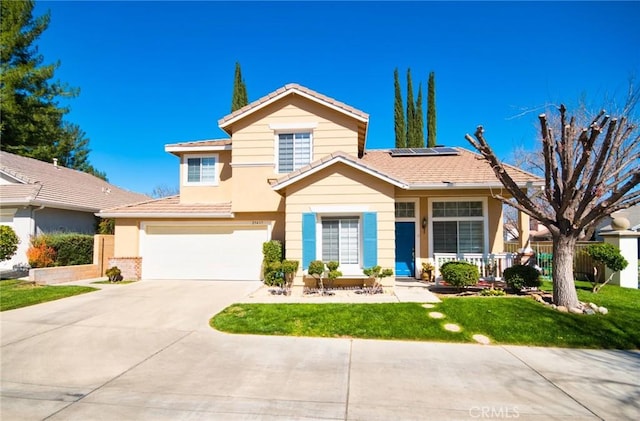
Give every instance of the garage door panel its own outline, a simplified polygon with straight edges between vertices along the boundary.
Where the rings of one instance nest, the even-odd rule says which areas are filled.
[[[213,279],[246,280],[259,279],[262,259],[262,243],[268,240],[267,226],[181,226],[147,225],[141,246],[143,259],[142,276],[147,279]]]

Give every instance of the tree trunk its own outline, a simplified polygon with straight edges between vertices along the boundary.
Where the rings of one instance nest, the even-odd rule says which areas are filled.
[[[553,300],[556,305],[570,308],[577,307],[578,301],[573,272],[573,259],[577,238],[560,235],[553,240],[553,266],[552,270],[553,282]]]

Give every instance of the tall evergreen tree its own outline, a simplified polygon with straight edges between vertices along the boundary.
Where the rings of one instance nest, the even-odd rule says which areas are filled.
[[[235,111],[247,105],[248,105],[248,98],[246,86],[245,82],[242,76],[240,64],[237,61],[235,65],[235,70],[233,90],[231,106],[231,112]]]
[[[0,6],[0,14],[2,18],[0,24],[0,112],[2,116],[0,124],[1,149],[13,153],[46,161],[58,158],[60,163],[72,168],[92,173],[104,178],[104,174],[98,171],[88,163],[88,140],[78,126],[66,122],[62,119],[69,112],[69,108],[58,106],[59,98],[71,98],[77,96],[80,91],[57,81],[52,81],[54,74],[60,63],[44,65],[44,60],[34,43],[47,28],[50,21],[50,13],[33,18],[34,1],[1,1]]]
[[[401,94],[401,89],[399,79],[398,70],[397,67],[394,71],[394,89],[395,93],[394,110],[395,145],[396,148],[405,148],[407,144],[406,141],[406,131],[404,111],[404,107]]]
[[[416,118],[415,127],[416,134],[415,137],[415,146],[411,147],[419,148],[423,148],[425,143],[424,132],[423,104],[422,88],[420,82],[416,103],[416,107],[415,120]]]
[[[407,107],[406,116],[407,121],[406,132],[406,141],[407,147],[415,147],[416,139],[416,115],[412,83],[410,67],[407,71],[407,102],[406,109]]]
[[[435,93],[435,74],[432,70],[429,75],[428,82],[428,89],[427,112],[427,143],[428,147],[433,147],[437,144],[436,135],[436,116]]]

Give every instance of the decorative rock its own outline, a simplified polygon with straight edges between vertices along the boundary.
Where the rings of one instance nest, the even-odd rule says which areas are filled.
[[[567,307],[563,306],[557,306],[556,309],[560,312],[567,313],[568,311]]]
[[[444,318],[444,314],[443,314],[439,312],[429,312],[429,316],[432,318],[436,319],[440,319]]]
[[[445,330],[453,332],[460,332],[461,330],[460,326],[459,326],[455,324],[449,323],[444,325]]]
[[[557,305],[555,304],[551,304],[551,308],[553,309],[557,309]]]
[[[430,309],[435,307],[435,305],[431,304],[423,304],[422,307],[425,308]]]
[[[623,231],[629,229],[630,225],[630,221],[627,218],[623,217],[614,217],[611,223],[611,227],[616,231]]]
[[[598,305],[594,303],[589,303],[589,307],[595,311],[598,311],[599,309]]]
[[[582,308],[577,307],[573,307],[569,309],[570,314],[571,313],[578,314],[583,314],[583,312]]]
[[[590,315],[594,315],[596,312],[591,308],[586,308],[584,311],[585,314]]]
[[[490,344],[490,342],[491,342],[489,338],[483,335],[479,334],[476,334],[471,337],[477,342],[484,345]]]
[[[608,314],[608,309],[604,307],[599,307],[598,311],[602,314],[604,315]]]

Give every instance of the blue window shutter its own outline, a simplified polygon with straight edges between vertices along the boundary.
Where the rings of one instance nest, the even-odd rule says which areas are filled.
[[[307,269],[311,261],[316,260],[316,213],[302,213],[302,265],[303,269]]]
[[[377,214],[374,212],[365,212],[363,216],[363,267],[368,268],[377,265],[378,258],[377,255],[378,248],[377,241]]]

